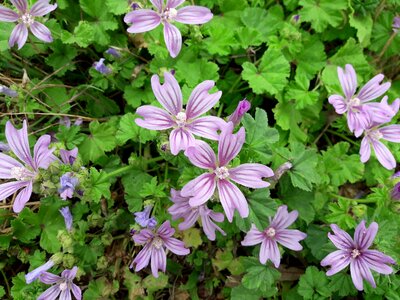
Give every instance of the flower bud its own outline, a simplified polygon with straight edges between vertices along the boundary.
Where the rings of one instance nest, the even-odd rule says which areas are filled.
[[[236,109],[233,114],[228,117],[228,122],[232,122],[234,125],[238,125],[240,122],[245,113],[251,108],[251,104],[250,103],[247,99],[242,99],[244,100],[240,101]]]

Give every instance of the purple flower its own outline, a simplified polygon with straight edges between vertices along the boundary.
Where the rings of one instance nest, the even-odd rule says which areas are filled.
[[[22,48],[26,42],[28,35],[28,27],[34,35],[39,39],[45,42],[52,42],[52,36],[50,30],[45,26],[39,22],[35,21],[35,17],[44,16],[57,8],[57,4],[51,5],[49,4],[49,0],[38,0],[29,11],[27,0],[10,0],[13,5],[18,9],[18,13],[10,9],[0,5],[0,21],[11,22],[18,22],[18,23],[12,32],[9,41],[9,46],[13,47],[17,42],[18,46],[18,50]]]
[[[368,249],[372,244],[378,230],[378,225],[376,222],[372,222],[369,228],[366,228],[364,219],[356,228],[353,240],[349,234],[341,229],[335,224],[331,224],[331,228],[334,234],[328,233],[328,236],[331,241],[339,250],[335,251],[324,258],[321,262],[322,267],[330,265],[331,269],[327,271],[326,275],[329,276],[334,275],[350,265],[350,271],[353,283],[358,290],[363,291],[363,279],[367,280],[375,289],[376,285],[374,279],[371,273],[370,269],[382,274],[390,274],[394,271],[386,264],[395,264],[395,261],[390,257],[376,250],[370,250]]]
[[[178,255],[186,255],[190,253],[190,250],[184,247],[184,243],[172,237],[175,231],[170,225],[170,221],[166,221],[160,226],[156,232],[149,229],[143,229],[132,237],[136,244],[144,245],[144,247],[138,254],[133,261],[130,267],[132,268],[136,263],[135,271],[137,272],[143,269],[150,263],[153,276],[157,278],[158,276],[158,269],[165,273],[166,269],[166,255],[165,251],[166,249]]]
[[[397,183],[396,183],[391,192],[391,198],[394,200],[398,200],[396,201],[400,200],[400,182],[399,182]]]
[[[26,283],[29,284],[39,278],[42,273],[47,271],[48,270],[52,267],[53,267],[55,263],[50,259],[49,261],[35,269],[25,275]]]
[[[378,128],[375,123],[371,127],[366,129],[361,144],[360,150],[361,162],[365,163],[369,160],[371,153],[371,145],[375,153],[378,160],[385,168],[390,170],[396,168],[396,163],[395,159],[393,155],[389,150],[379,139],[383,139],[391,142],[400,143],[400,125],[390,125]]]
[[[199,218],[200,217],[202,226],[205,233],[209,240],[214,241],[216,237],[215,230],[217,230],[223,235],[227,235],[220,227],[216,225],[213,221],[218,222],[223,222],[225,216],[221,213],[217,213],[209,209],[205,204],[195,207],[191,207],[189,203],[190,197],[182,197],[179,191],[171,189],[171,201],[175,203],[167,210],[171,215],[173,220],[176,220],[180,218],[184,218],[184,222],[179,224],[179,230],[185,230],[192,227]]]
[[[341,114],[347,113],[347,119],[349,130],[354,133],[356,137],[360,136],[365,128],[373,121],[373,116],[369,112],[368,103],[384,94],[390,87],[392,83],[388,82],[380,84],[384,77],[384,75],[380,74],[374,77],[363,86],[357,95],[355,94],[357,86],[357,78],[356,73],[351,64],[346,64],[344,71],[341,67],[337,67],[339,80],[345,97],[338,95],[333,95],[329,97],[329,103],[334,106],[336,113]]]
[[[245,197],[238,187],[231,182],[231,180],[239,184],[252,188],[263,188],[268,187],[270,183],[263,181],[262,177],[270,177],[274,175],[273,171],[269,167],[255,163],[248,163],[240,165],[234,168],[228,166],[231,160],[237,156],[241,149],[245,140],[245,132],[244,127],[240,129],[237,134],[233,134],[233,123],[229,122],[222,131],[220,137],[218,147],[218,161],[213,150],[208,144],[202,141],[196,141],[196,145],[188,148],[185,153],[191,162],[198,167],[209,171],[192,180],[183,187],[180,194],[184,197],[190,197],[189,205],[193,207],[199,206],[207,202],[213,195],[216,188],[218,189],[220,200],[228,220],[232,222],[235,209],[237,209],[241,217],[246,218],[249,213],[249,208]]]
[[[233,114],[228,117],[228,122],[232,122],[234,125],[238,125],[240,122],[245,113],[251,108],[251,104],[247,99],[243,99],[245,100],[240,101],[236,109]]]
[[[400,16],[396,16],[395,18],[394,16],[392,27],[394,32],[398,32],[400,28]]]
[[[47,272],[42,273],[39,278],[42,283],[49,284],[56,284],[48,289],[37,298],[37,300],[53,300],[57,299],[64,300],[72,300],[71,292],[77,300],[82,300],[81,289],[77,285],[72,282],[76,275],[78,267],[74,266],[71,270],[65,270],[61,273],[61,277]]]
[[[176,79],[169,72],[164,73],[165,81],[161,86],[158,75],[153,75],[151,82],[153,91],[158,101],[165,110],[154,106],[148,105],[142,106],[137,109],[136,113],[145,119],[135,119],[136,124],[142,127],[153,130],[164,130],[173,128],[169,138],[171,151],[172,154],[177,155],[180,150],[186,150],[188,146],[192,145],[195,140],[193,134],[206,138],[214,140],[218,140],[219,136],[217,131],[222,129],[227,124],[222,119],[213,116],[199,117],[211,109],[219,100],[222,94],[221,90],[210,95],[209,92],[215,85],[214,81],[205,81],[199,84],[192,92],[186,106],[186,110],[183,109],[182,100],[182,92]]]
[[[1,85],[0,86],[0,93],[4,94],[10,97],[18,97],[18,93],[15,91],[5,86]],[[1,19],[1,4],[0,6],[0,21]]]
[[[72,198],[76,187],[79,183],[79,182],[78,178],[74,177],[73,173],[69,172],[68,172],[61,176],[60,181],[60,187],[58,191],[60,193],[60,197],[64,200],[68,198]]]
[[[98,62],[94,62],[93,65],[93,66],[96,70],[102,74],[107,75],[111,73],[112,71],[111,69],[104,64],[105,59],[103,58],[101,58]]]
[[[157,223],[156,219],[154,217],[150,217],[151,209],[152,211],[152,207],[153,206],[149,205],[145,207],[143,212],[138,212],[134,213],[135,217],[135,222],[139,224],[140,226],[144,228],[148,227],[148,228],[152,229],[156,227]]]
[[[44,135],[37,140],[34,149],[34,156],[32,157],[28,141],[27,124],[24,120],[22,129],[18,130],[14,128],[10,121],[7,122],[5,134],[9,145],[13,153],[18,157],[21,162],[7,155],[0,153],[0,179],[16,179],[6,183],[0,184],[0,200],[3,200],[18,191],[21,190],[16,197],[13,206],[14,212],[18,213],[24,208],[25,204],[30,198],[32,191],[33,183],[40,168],[47,169],[50,164],[57,159],[53,154],[53,149],[48,149],[51,137],[48,135]],[[21,164],[22,161],[25,165]]]
[[[60,155],[63,163],[66,165],[73,165],[77,157],[78,153],[78,148],[76,147],[73,149],[68,151],[68,150],[61,149],[60,151]]]
[[[307,235],[299,230],[285,229],[294,223],[298,216],[298,211],[293,211],[288,214],[287,206],[284,205],[279,207],[275,215],[272,220],[270,218],[270,224],[264,231],[260,232],[253,223],[250,230],[246,235],[241,244],[244,246],[253,246],[261,243],[259,258],[261,264],[266,264],[267,260],[271,260],[276,268],[278,268],[280,264],[280,260],[281,256],[278,247],[278,243],[285,247],[295,251],[299,251],[303,249],[299,242],[307,237]]]
[[[164,6],[164,0],[150,0],[157,10],[143,9],[135,10],[127,14],[124,19],[125,23],[134,23],[126,30],[130,33],[141,33],[149,31],[157,27],[161,22],[164,27],[164,37],[166,45],[171,57],[175,58],[180,52],[182,44],[182,37],[178,28],[171,24],[171,23],[175,21],[186,24],[204,24],[212,19],[213,15],[208,8],[199,6],[187,6],[177,10],[176,8],[184,2],[184,0],[167,0]]]
[[[366,104],[371,118],[373,124],[374,123],[381,124],[390,122],[395,115],[396,115],[399,110],[400,104],[400,99],[395,99],[392,104],[388,104],[388,97],[384,96],[381,101],[382,102],[371,102]]]
[[[121,55],[118,50],[117,50],[114,48],[109,47],[111,48],[107,49],[105,53],[111,55],[116,58],[120,58],[121,56]]]
[[[72,230],[73,219],[72,215],[68,206],[64,207],[59,210],[64,219],[67,230],[70,231]]]
[[[0,142],[0,152],[9,152],[11,150],[8,144],[3,142]]]
[[[298,14],[295,15],[294,14],[292,18],[295,23],[297,23],[299,21],[300,17],[300,15]]]

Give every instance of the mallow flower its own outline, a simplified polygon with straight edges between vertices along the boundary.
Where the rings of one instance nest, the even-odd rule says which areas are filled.
[[[228,117],[228,122],[232,122],[234,125],[238,125],[240,122],[245,113],[251,108],[251,103],[246,99],[242,99],[244,100],[240,101],[237,107],[233,113],[233,114]]]
[[[249,208],[246,199],[240,189],[231,181],[250,188],[263,188],[267,187],[271,184],[261,179],[264,177],[271,177],[275,175],[269,167],[256,163],[245,163],[233,168],[228,165],[239,153],[245,141],[245,131],[243,127],[235,134],[233,134],[233,123],[229,122],[221,132],[218,145],[218,159],[210,146],[205,142],[198,140],[195,145],[188,148],[185,153],[193,165],[209,171],[203,174],[187,183],[181,190],[182,197],[190,197],[189,204],[193,207],[199,206],[205,203],[213,196],[215,189],[218,189],[219,198],[226,214],[228,221],[232,222],[235,209],[237,209],[241,217],[246,218],[249,213]]]
[[[161,24],[163,24],[164,30],[164,37],[166,45],[171,57],[175,58],[180,52],[182,45],[182,37],[178,28],[171,24],[175,21],[180,23],[189,24],[202,24],[206,23],[212,19],[213,15],[208,8],[199,6],[188,6],[178,9],[176,8],[185,2],[184,0],[166,0],[165,5],[163,0],[150,0],[155,7],[156,11],[148,9],[137,9],[130,12],[124,17],[125,23],[133,23],[127,30],[130,33],[142,33],[152,30]]]
[[[190,253],[189,249],[185,248],[184,243],[172,237],[175,231],[170,225],[170,221],[165,221],[156,231],[148,229],[142,229],[139,233],[135,233],[132,238],[136,244],[144,245],[143,249],[138,254],[134,259],[130,267],[131,269],[135,264],[135,271],[137,272],[143,269],[150,263],[153,276],[157,278],[158,276],[158,269],[165,273],[167,260],[166,255],[166,249],[178,255],[186,255]]]
[[[49,135],[42,135],[37,141],[34,148],[34,155],[32,157],[29,145],[26,119],[24,120],[22,129],[17,130],[9,120],[6,124],[6,128],[5,133],[8,144],[14,154],[18,157],[19,161],[3,153],[0,153],[0,179],[11,179],[12,181],[0,184],[0,201],[5,199],[16,192],[20,190],[14,201],[13,208],[14,212],[19,213],[24,207],[26,203],[30,198],[32,193],[33,183],[38,173],[40,168],[47,169],[51,163],[57,159],[53,154],[53,149],[48,149],[51,138]]]
[[[26,283],[29,284],[31,283],[40,277],[41,274],[47,271],[52,267],[53,267],[55,263],[54,262],[52,259],[49,259],[49,261],[42,265],[36,268],[27,274],[25,276]]]
[[[360,136],[365,128],[373,121],[378,121],[373,119],[373,114],[369,112],[368,104],[373,100],[381,96],[390,88],[391,84],[390,82],[380,84],[384,78],[384,74],[378,74],[369,81],[361,88],[356,95],[357,83],[357,78],[355,70],[351,64],[346,64],[345,69],[339,67],[337,68],[339,80],[344,94],[344,96],[335,94],[330,96],[328,102],[334,106],[336,113],[341,114],[347,113],[347,121],[350,132],[354,132],[356,137]]]
[[[182,93],[179,85],[174,76],[167,71],[164,75],[164,84],[161,85],[158,75],[153,75],[151,79],[152,88],[155,96],[164,109],[149,105],[145,105],[138,108],[136,113],[145,119],[135,119],[136,124],[141,127],[153,130],[162,130],[173,129],[169,137],[171,153],[177,155],[180,150],[185,150],[195,142],[194,135],[214,140],[218,140],[219,136],[217,131],[222,129],[227,123],[220,118],[213,116],[199,117],[211,109],[219,100],[222,94],[221,90],[210,95],[209,92],[215,85],[214,81],[205,81],[196,86],[190,96],[185,110],[183,107],[182,100]]]
[[[13,47],[17,42],[19,50],[23,47],[28,37],[28,29],[39,39],[47,43],[52,42],[53,39],[50,31],[44,24],[35,21],[35,18],[43,16],[53,11],[57,8],[57,4],[50,5],[48,0],[38,0],[29,10],[27,0],[10,0],[13,5],[18,9],[18,13],[10,9],[0,5],[0,21],[11,22],[18,22],[11,34],[9,41],[9,46]]]
[[[200,219],[203,230],[209,240],[214,241],[216,237],[215,231],[217,230],[223,235],[227,234],[218,226],[213,222],[223,222],[225,216],[221,213],[215,212],[208,208],[205,204],[195,207],[190,206],[189,201],[191,197],[182,197],[179,191],[171,189],[171,201],[175,203],[167,210],[171,214],[173,221],[182,218],[185,220],[177,226],[181,230],[185,230],[190,228]]]
[[[367,229],[363,219],[357,227],[354,234],[354,239],[347,233],[334,224],[330,225],[334,234],[328,233],[328,237],[335,246],[339,249],[331,253],[321,261],[321,266],[331,266],[331,269],[327,271],[326,275],[331,276],[341,271],[350,265],[350,271],[352,280],[357,290],[363,291],[363,279],[367,280],[375,289],[376,285],[370,269],[382,274],[391,274],[394,270],[388,265],[397,263],[390,257],[376,250],[369,249],[374,240],[378,230],[378,224],[373,221]]]
[[[290,229],[286,229],[297,220],[298,215],[297,211],[288,212],[286,204],[279,207],[275,215],[270,222],[269,226],[264,231],[259,231],[253,223],[250,230],[246,235],[241,244],[244,246],[253,246],[261,243],[259,258],[261,264],[266,264],[267,260],[271,260],[276,268],[278,268],[280,264],[281,255],[278,247],[278,243],[285,247],[295,251],[299,251],[303,249],[299,241],[304,240],[307,236],[306,234],[298,230]]]

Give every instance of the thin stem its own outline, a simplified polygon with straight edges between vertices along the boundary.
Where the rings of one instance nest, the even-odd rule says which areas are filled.
[[[0,113],[0,117],[7,116],[26,115],[31,115],[29,114],[35,115],[54,116],[63,116],[76,118],[80,118],[87,121],[99,120],[99,119],[88,117],[77,115],[72,114],[54,113],[43,113],[29,112],[25,112],[15,113],[11,112],[9,113]],[[101,118],[104,119],[106,118]]]
[[[339,137],[340,137],[350,143],[358,147],[360,146],[355,142],[346,136],[340,133],[328,129],[327,131],[326,129],[326,132],[330,133]]]
[[[372,199],[357,199],[349,198],[335,194],[330,194],[332,197],[337,198],[344,199],[342,200],[354,201],[358,203],[376,203],[376,200]]]
[[[393,32],[389,39],[388,39],[386,43],[379,54],[377,60],[380,60],[381,58],[384,54],[388,48],[389,47],[396,36],[397,34],[397,32]]]
[[[0,271],[1,272],[4,279],[6,285],[7,291],[8,296],[11,296],[11,292],[9,283],[5,274],[2,268]]]

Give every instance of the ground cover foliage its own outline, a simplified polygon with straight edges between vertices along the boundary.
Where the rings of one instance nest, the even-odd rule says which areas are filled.
[[[385,94],[393,105],[393,114],[386,123],[398,124],[395,98],[400,98],[400,35],[395,20],[400,11],[399,0],[282,0],[188,0],[183,4],[209,7],[214,17],[200,26],[173,22],[183,35],[182,49],[171,56],[163,36],[163,25],[144,33],[128,33],[124,16],[139,9],[155,9],[150,1],[100,0],[56,0],[57,8],[37,20],[49,28],[53,42],[44,42],[31,33],[22,48],[8,46],[15,23],[0,21],[0,143],[2,154],[24,161],[11,146],[12,127],[28,130],[30,148],[42,143],[55,150],[47,166],[27,168],[35,172],[30,200],[19,209],[15,207],[18,197],[12,194],[0,203],[0,299],[36,299],[49,288],[44,273],[30,283],[24,275],[50,261],[49,273],[59,275],[65,270],[77,271],[76,277],[65,273],[53,282],[59,291],[71,290],[69,275],[82,292],[83,299],[400,299],[400,278],[398,274],[400,258],[400,200],[395,168],[384,167],[373,150],[368,161],[361,163],[360,152],[362,137],[358,138],[349,130],[345,114],[339,115],[327,99],[335,94],[344,96],[337,70],[351,63],[356,73],[359,89],[377,74],[384,74],[383,82],[391,82],[391,87],[373,99],[378,103]],[[170,130],[152,130],[139,126],[144,104],[161,107],[154,94],[154,74],[164,83],[170,77],[181,87],[185,105],[195,87],[206,80],[216,82],[210,93],[223,93],[206,114],[234,122],[216,130],[228,140],[237,140],[245,132],[243,147],[226,163],[229,168],[251,163],[269,167],[252,173],[251,183],[239,180],[229,206],[216,190],[202,203],[220,215],[213,220],[220,230],[207,230],[206,217],[182,230],[182,215],[172,213],[177,191],[211,168],[220,192],[229,173],[222,165],[200,167],[195,154],[206,146],[200,144],[174,155],[169,142]],[[333,243],[331,223],[354,236],[354,232],[375,232],[367,246],[391,257],[393,272],[372,272],[375,288],[370,283],[369,272],[361,267],[359,273],[365,278],[362,291],[356,288],[348,267],[328,277],[329,264],[320,265],[322,260],[337,249]],[[270,221],[284,206],[299,214],[288,226],[305,234],[297,233],[302,248],[277,240],[281,257],[276,265],[271,253],[270,260],[261,262],[264,251],[257,243],[241,243],[257,230],[272,238],[276,235]],[[138,261],[132,263],[142,249],[139,233],[162,225],[167,228],[168,220],[175,231],[170,237],[146,237],[154,249],[168,247],[165,273],[150,264],[138,270]],[[394,156],[395,161],[400,161],[400,145],[384,137],[380,140]],[[1,184],[26,176],[12,172],[4,175],[6,157],[1,156]],[[232,117],[240,101],[246,98],[251,105],[246,114]],[[223,142],[197,136],[217,154]],[[184,243],[169,247],[166,241],[172,237]],[[349,249],[351,262],[364,255]],[[236,202],[241,192],[249,211]],[[173,120],[186,123],[186,115],[177,114]],[[8,0],[0,5],[16,10]],[[189,254],[179,250],[177,245],[190,250]],[[152,215],[135,214],[146,209]],[[197,180],[194,190],[200,190],[201,184]],[[48,135],[49,143],[44,143],[43,135]],[[265,177],[256,187],[257,177]],[[37,1],[28,0],[29,8]],[[365,129],[365,137],[372,129]]]

